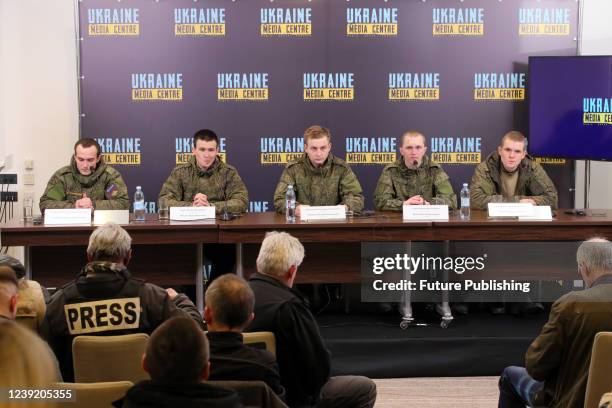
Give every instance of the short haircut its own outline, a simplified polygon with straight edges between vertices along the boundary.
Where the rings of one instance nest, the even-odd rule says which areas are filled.
[[[306,129],[304,133],[304,144],[307,144],[310,139],[319,139],[325,137],[327,137],[330,142],[331,140],[331,134],[330,130],[324,127],[317,125],[313,125]]]
[[[176,384],[191,384],[200,382],[202,373],[209,360],[209,345],[205,334],[191,318],[179,316],[166,321],[154,330],[149,340],[146,351],[146,364],[152,380],[158,382]]]
[[[502,147],[506,139],[509,140],[516,142],[520,142],[524,143],[524,151],[528,150],[527,149],[528,143],[528,139],[521,132],[517,131],[510,131],[504,135],[500,141],[500,147]]]
[[[427,141],[425,137],[421,132],[414,130],[410,130],[403,133],[400,138],[400,146],[403,146],[406,137],[421,137],[425,146],[427,145]]]
[[[594,237],[582,243],[578,249],[576,257],[578,265],[586,268],[591,271],[603,271],[612,272],[612,243],[604,238],[598,237]]]
[[[91,138],[82,138],[75,143],[74,148],[74,152],[76,155],[76,150],[78,146],[82,146],[84,148],[95,147],[96,149],[96,156],[99,156],[101,152],[101,148],[99,144],[95,139]]]
[[[244,329],[248,322],[249,317],[253,312],[255,300],[254,294],[252,290],[245,280],[233,274],[224,274],[213,281],[206,291],[205,298],[206,304],[210,309],[216,321],[233,329],[235,328]]]
[[[19,284],[15,273],[13,269],[8,266],[0,266],[0,299],[2,302],[6,301],[18,293]]]
[[[218,148],[219,146],[219,139],[216,133],[213,131],[209,129],[202,129],[195,132],[192,143],[193,143],[193,147],[195,148],[198,140],[207,141],[215,141],[217,145]]]
[[[25,268],[23,264],[17,259],[11,256],[4,254],[0,255],[0,266],[7,266],[13,269],[18,279],[25,277]]]
[[[278,232],[274,231],[267,233],[262,243],[256,263],[258,272],[265,274],[278,277],[282,277],[294,264],[297,268],[302,263],[304,256],[304,248],[298,239],[285,232]]]
[[[127,257],[131,247],[131,238],[125,230],[117,224],[109,222],[99,227],[91,234],[87,251],[88,256],[95,261],[120,261]]]

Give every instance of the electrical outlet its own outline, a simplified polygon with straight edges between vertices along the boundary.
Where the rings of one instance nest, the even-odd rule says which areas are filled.
[[[0,174],[0,184],[17,184],[17,174]]]
[[[17,202],[18,198],[17,192],[10,191],[8,192],[0,192],[0,201],[3,202]]]

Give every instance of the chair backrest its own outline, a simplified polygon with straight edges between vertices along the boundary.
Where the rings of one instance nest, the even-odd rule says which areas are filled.
[[[585,396],[584,408],[597,408],[603,394],[612,390],[612,375],[610,361],[612,361],[612,332],[600,332],[596,334],[593,345],[588,378]]]
[[[87,383],[96,382],[129,381],[136,383],[150,378],[148,374],[142,369],[141,360],[146,348],[149,337],[145,332],[125,335],[111,336],[78,336],[74,338],[72,347],[75,382],[83,382]]]
[[[128,381],[120,381],[118,382],[80,383],[57,383],[54,388],[68,390],[75,393],[73,401],[58,403],[57,408],[107,408],[112,407],[112,402],[121,399],[134,384]]]
[[[256,347],[261,346],[272,353],[276,357],[276,344],[275,337],[273,332],[261,332],[247,332],[243,333],[243,343]]]
[[[232,389],[236,391],[241,399],[241,403],[245,406],[252,406],[266,408],[286,408],[287,406],[267,385],[264,381],[207,381],[208,384],[220,387]]]

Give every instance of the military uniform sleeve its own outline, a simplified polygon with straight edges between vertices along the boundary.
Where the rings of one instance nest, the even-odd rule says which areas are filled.
[[[210,203],[215,206],[217,214],[226,208],[228,212],[237,213],[245,213],[248,207],[248,191],[243,181],[235,169],[226,169],[229,172],[226,186],[225,187],[225,193],[220,195],[226,195],[226,201],[221,201]]]
[[[95,200],[93,204],[95,209],[100,210],[129,210],[130,204],[128,193],[128,189],[120,173],[113,169],[108,174],[108,178],[104,186],[104,195],[105,199]]]
[[[41,212],[47,209],[51,209],[74,208],[75,204],[67,199],[66,190],[66,186],[64,180],[56,173],[50,179],[43,194],[40,199],[39,205]]]
[[[295,179],[293,176],[289,166],[287,166],[283,171],[280,178],[275,190],[274,197],[274,202],[275,210],[279,213],[285,214],[285,198],[287,186],[291,184],[295,187]]]
[[[374,195],[374,200],[375,208],[380,211],[402,211],[403,201],[397,197],[397,194],[393,186],[393,181],[391,175],[391,171],[385,168],[380,177],[377,184]]]
[[[471,181],[470,190],[470,204],[472,209],[485,210],[493,195],[495,195],[495,185],[487,173],[487,166],[486,162],[482,162],[477,166]]]
[[[339,195],[341,200],[341,204],[345,204],[351,210],[355,212],[361,212],[364,207],[364,198],[361,186],[356,176],[350,168],[346,167],[345,172],[340,181],[340,188]]]
[[[191,201],[184,201],[183,199],[184,187],[182,179],[181,179],[179,170],[175,168],[171,173],[167,180],[163,184],[158,197],[159,200],[164,199],[168,202],[168,207],[189,206],[192,206],[193,202]]]
[[[291,345],[291,352],[298,365],[294,369],[307,374],[302,377],[302,387],[312,395],[319,395],[321,389],[328,380],[330,375],[331,361],[329,352],[325,347],[316,322],[310,312],[304,304],[292,301],[284,304],[277,315],[278,321],[276,325],[281,331],[280,335],[284,337],[284,344]]]
[[[444,170],[440,168],[438,168],[434,176],[434,181],[433,179],[434,187],[435,197],[443,199],[445,204],[449,206],[450,209],[457,209],[457,200],[456,195],[453,190],[448,176]]]
[[[562,310],[567,303],[561,299],[556,302],[552,306],[548,321],[543,327],[540,334],[533,342],[528,349],[525,359],[527,372],[537,381],[543,381],[551,379],[558,370],[563,357],[564,332],[562,322]]]
[[[556,209],[558,205],[558,194],[554,184],[541,165],[537,164],[534,167],[534,173],[529,185],[529,191],[535,195],[524,197],[533,199],[537,205],[549,205],[551,208]]]

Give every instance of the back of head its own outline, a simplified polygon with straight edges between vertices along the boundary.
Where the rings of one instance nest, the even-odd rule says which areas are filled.
[[[587,269],[590,274],[596,273],[601,274],[612,274],[612,243],[605,238],[595,237],[583,242],[577,250],[577,262],[579,267]]]
[[[17,277],[17,279],[21,279],[25,277],[25,268],[23,264],[17,259],[11,256],[4,254],[0,255],[0,266],[7,266],[13,269]]]
[[[32,331],[16,323],[10,322],[0,323],[0,360],[3,368],[0,372],[0,386],[16,389],[31,388],[44,389],[49,387],[53,382],[57,381],[57,368],[51,355],[51,351],[41,339]],[[25,406],[22,402],[14,405],[15,406]],[[50,406],[41,404],[40,406]]]
[[[243,330],[249,322],[249,318],[253,312],[255,298],[252,290],[245,280],[233,274],[225,274],[214,280],[207,290],[205,298],[206,302],[206,306],[210,309],[216,322],[232,329],[238,329]]]
[[[88,256],[94,261],[100,261],[121,262],[128,256],[131,246],[131,238],[127,232],[121,227],[114,223],[106,223],[95,230],[90,237],[87,252]]]
[[[260,251],[256,262],[258,272],[279,278],[283,277],[286,272],[293,266],[299,267],[303,260],[304,256],[304,248],[298,239],[285,232],[278,232],[275,231],[267,233],[262,243]]]
[[[14,315],[8,315],[11,314],[10,307],[11,299],[18,294],[18,281],[15,273],[12,268],[5,266],[0,266],[0,314],[11,319],[14,319]],[[16,299],[14,301],[16,304]]]
[[[152,334],[146,349],[146,361],[147,369],[153,381],[169,384],[186,383],[193,384],[201,381],[202,375],[209,361],[209,347],[207,339],[204,333],[191,318],[183,317],[174,317],[161,324]]]
[[[313,125],[306,129],[304,133],[304,143],[307,144],[310,139],[318,139],[326,137],[331,141],[331,134],[330,130],[324,127],[317,125]]]

